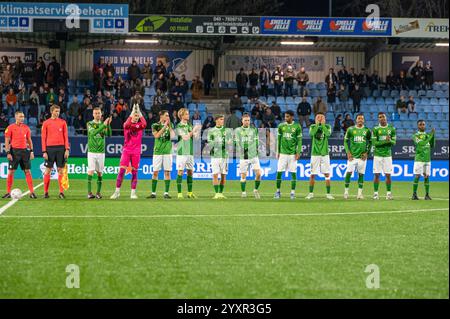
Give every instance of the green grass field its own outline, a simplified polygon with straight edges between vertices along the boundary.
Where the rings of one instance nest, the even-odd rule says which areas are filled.
[[[410,201],[411,183],[395,183],[393,189],[395,201],[384,200],[384,184],[380,186],[381,200],[371,200],[372,183],[365,183],[366,200],[358,201],[354,197],[346,201],[342,199],[343,183],[334,183],[332,191],[338,199],[328,202],[324,197],[324,184],[316,185],[316,199],[309,201],[303,199],[307,192],[307,182],[298,183],[296,201],[288,198],[288,183],[284,183],[284,199],[277,201],[273,200],[274,182],[262,182],[262,200],[240,199],[239,182],[229,183],[224,191],[228,200],[211,201],[213,193],[210,182],[194,182],[194,191],[200,197],[196,200],[151,200],[145,199],[151,182],[141,180],[138,185],[139,200],[129,200],[129,181],[125,181],[120,201],[107,200],[114,187],[113,181],[105,182],[103,200],[86,200],[86,182],[72,180],[66,201],[57,199],[57,183],[51,182],[51,199],[44,200],[42,186],[37,190],[38,200],[22,199],[0,216],[0,298],[449,298],[449,183],[431,183],[432,201],[424,201],[422,182],[419,189],[420,201]],[[367,289],[364,269],[371,264],[377,264],[380,272],[380,289]],[[77,264],[80,270],[80,289],[66,289],[67,264]],[[16,181],[15,186],[25,190],[24,181]],[[352,181],[351,194],[356,194],[356,183]],[[171,182],[171,194],[175,196],[175,183]],[[250,196],[253,188],[252,181],[248,186]],[[160,195],[164,185],[160,182],[158,189]],[[0,200],[1,207],[9,200]]]

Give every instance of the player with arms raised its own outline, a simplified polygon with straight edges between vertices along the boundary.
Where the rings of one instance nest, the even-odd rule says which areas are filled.
[[[326,123],[326,119],[324,113],[318,112],[315,117],[315,124],[312,124],[309,129],[312,145],[311,150],[311,172],[309,184],[309,193],[305,199],[310,199],[314,198],[314,191],[315,177],[319,172],[325,175],[326,189],[326,198],[332,200],[334,199],[330,192],[331,192],[330,171],[330,162],[328,142],[332,130],[330,125]]]
[[[387,191],[386,196],[386,200],[392,200],[391,185],[392,163],[392,148],[396,143],[396,131],[394,127],[387,123],[387,118],[385,113],[381,112],[378,115],[379,125],[373,128],[372,137],[372,143],[374,147],[373,174],[374,172],[374,192],[373,199],[378,200],[379,196],[378,192],[379,186],[380,174],[385,173]]]
[[[209,129],[207,136],[207,141],[210,148],[211,162],[213,180],[213,184],[215,192],[213,199],[225,199],[223,192],[228,172],[228,148],[233,142],[231,130],[224,127],[224,115],[216,115],[215,120],[216,126]],[[220,184],[219,181],[219,174],[220,176]]]
[[[240,166],[239,170],[241,175],[241,189],[243,198],[247,197],[246,190],[246,179],[248,171],[251,167],[255,174],[255,181],[254,194],[255,198],[259,199],[260,195],[258,190],[261,182],[261,171],[260,162],[258,157],[259,137],[257,128],[253,127],[250,127],[250,115],[246,112],[242,118],[242,126],[237,128],[235,131],[235,139],[238,155],[240,158]]]
[[[41,131],[41,138],[43,157],[45,161],[44,184],[44,198],[49,198],[49,194],[48,194],[52,169],[55,163],[56,163],[58,173],[59,193],[59,199],[65,199],[63,184],[62,185],[65,164],[69,155],[69,151],[68,130],[66,121],[59,118],[60,112],[60,107],[57,105],[52,105],[50,109],[51,117],[43,123]]]
[[[25,174],[26,180],[30,194],[30,198],[35,199],[37,198],[34,192],[32,177],[30,172],[31,166],[31,162],[34,158],[33,145],[31,138],[31,132],[28,126],[24,124],[24,113],[18,110],[15,114],[15,120],[16,122],[8,126],[5,131],[5,149],[9,163],[8,167],[7,186],[7,193],[1,197],[4,198],[11,198],[11,190],[14,178],[14,174],[19,165]]]
[[[129,117],[123,126],[124,130],[124,144],[123,151],[121,156],[119,173],[116,182],[116,190],[110,198],[112,199],[116,199],[120,197],[120,190],[127,168],[131,163],[132,174],[130,199],[137,199],[136,190],[138,180],[137,177],[141,154],[142,138],[144,131],[147,125],[146,121],[141,112],[139,106],[135,104]]]
[[[418,184],[422,174],[424,178],[425,193],[426,192],[424,199],[427,200],[431,200],[429,193],[430,186],[429,183],[429,179],[431,172],[431,150],[435,145],[435,129],[433,128],[430,133],[426,133],[426,124],[424,120],[417,121],[418,131],[413,135],[413,139],[416,150],[414,151],[416,152],[413,171],[415,175],[414,179],[412,200],[419,200],[417,194]]]
[[[198,135],[200,126],[193,127],[189,122],[190,115],[189,114],[189,110],[185,108],[181,108],[178,112],[178,116],[180,120],[176,128],[176,132],[178,136],[176,164],[177,174],[177,186],[178,198],[183,198],[182,189],[182,179],[185,169],[187,173],[187,187],[188,191],[187,196],[189,198],[196,198],[192,191],[193,185],[194,157],[193,137]]]
[[[152,194],[146,198],[156,198],[156,191],[159,172],[162,168],[164,171],[164,177],[165,187],[164,198],[168,199],[172,198],[169,194],[172,166],[173,161],[172,156],[172,140],[175,136],[175,133],[173,129],[168,111],[164,110],[160,112],[160,121],[152,125],[152,133],[155,138],[154,146],[153,161]]]
[[[101,122],[102,116],[102,111],[99,107],[93,108],[93,120],[87,123],[88,143],[88,199],[95,199],[93,198],[101,199],[102,175],[105,163],[105,140],[106,136],[111,136],[111,128],[110,124],[112,119],[111,117],[107,118],[104,122]],[[92,192],[92,181],[94,172],[97,172],[97,189],[95,197]]]
[[[294,122],[294,111],[288,110],[285,114],[285,122],[278,125],[278,155],[277,153],[278,163],[276,181],[277,190],[274,196],[275,199],[281,199],[281,192],[282,174],[285,170],[291,173],[291,189],[290,198],[295,200],[297,162],[302,151],[302,129],[300,125]]]
[[[371,149],[371,132],[369,128],[365,127],[364,123],[365,121],[363,114],[358,114],[356,118],[356,125],[348,128],[344,138],[344,147],[348,157],[347,170],[345,176],[345,186],[344,199],[348,199],[349,195],[349,188],[351,177],[354,171],[357,170],[358,174],[358,192],[357,199],[364,199],[363,194],[364,175],[365,173],[368,155]]]

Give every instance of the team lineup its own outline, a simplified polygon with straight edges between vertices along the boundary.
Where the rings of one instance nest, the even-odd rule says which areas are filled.
[[[392,148],[396,142],[396,132],[394,127],[388,123],[386,114],[381,111],[378,115],[378,125],[371,129],[365,126],[364,115],[359,113],[356,118],[356,125],[347,129],[344,139],[344,146],[347,156],[347,170],[345,174],[345,184],[344,199],[349,199],[349,188],[352,175],[356,171],[358,178],[358,188],[357,199],[363,199],[364,176],[368,157],[373,152],[374,193],[372,199],[379,200],[380,173],[385,175],[386,191],[386,200],[392,200]],[[200,127],[189,123],[190,115],[187,109],[181,108],[178,112],[179,123],[174,127],[167,111],[161,111],[159,121],[150,127],[155,140],[153,152],[153,171],[151,193],[147,198],[157,198],[157,190],[159,174],[162,169],[164,177],[164,199],[171,199],[169,195],[174,147],[172,140],[177,139],[176,150],[176,177],[177,198],[183,198],[183,176],[186,171],[187,198],[194,199],[198,197],[193,193],[194,153],[194,139],[200,137]],[[224,192],[228,171],[229,149],[235,147],[240,163],[239,167],[241,196],[247,197],[246,187],[249,170],[253,171],[255,176],[253,193],[256,200],[261,197],[259,191],[262,173],[258,154],[259,144],[258,130],[251,123],[250,115],[245,113],[242,117],[242,126],[233,131],[224,127],[224,115],[215,116],[216,126],[207,131],[207,144],[210,150],[212,174],[212,182],[215,194],[213,199],[225,199]],[[41,135],[42,149],[45,168],[43,177],[44,191],[44,198],[49,198],[49,189],[52,169],[56,163],[58,176],[59,198],[64,199],[64,169],[70,153],[67,125],[66,121],[59,118],[60,107],[54,104],[50,109],[51,117],[43,123]],[[3,198],[10,198],[15,172],[19,166],[24,172],[31,199],[36,199],[30,169],[34,154],[30,129],[24,123],[24,114],[18,110],[15,114],[15,122],[5,130],[5,145],[8,161],[7,191]],[[297,162],[300,158],[302,147],[303,128],[294,121],[294,112],[290,110],[284,113],[284,122],[279,124],[277,132],[277,167],[275,199],[281,199],[282,173],[289,173],[291,185],[290,198],[294,200],[297,181]],[[131,166],[131,199],[137,199],[138,172],[141,155],[142,139],[147,123],[138,105],[134,105],[131,114],[123,126],[124,132],[124,144],[114,193],[109,198],[118,200],[126,172]],[[111,135],[111,117],[104,119],[101,108],[93,108],[93,120],[87,123],[88,140],[87,157],[88,162],[87,191],[89,199],[102,199],[101,193],[103,180],[102,175],[105,165],[105,138]],[[309,181],[309,192],[305,199],[314,199],[315,176],[322,173],[325,177],[326,198],[332,200],[331,189],[330,160],[328,143],[332,130],[323,113],[316,113],[314,123],[308,128],[311,141],[311,175]],[[425,200],[431,200],[430,194],[431,151],[435,144],[435,129],[427,134],[425,120],[417,120],[418,131],[412,136],[415,147],[414,175],[412,199],[419,200],[417,193],[420,177],[424,177]],[[92,184],[95,173],[97,177],[96,190],[94,194]]]

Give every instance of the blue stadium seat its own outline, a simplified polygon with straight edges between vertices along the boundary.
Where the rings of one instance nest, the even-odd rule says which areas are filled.
[[[267,100],[265,96],[260,96],[259,99],[261,102],[266,102]]]
[[[392,104],[388,104],[387,107],[387,112],[391,113],[394,112],[395,112],[395,106]]]
[[[311,90],[313,89],[317,89],[317,87],[316,83],[312,82],[308,82],[310,83],[307,83],[307,89]]]
[[[396,103],[392,97],[389,97],[385,99],[385,104],[394,104]]]
[[[315,89],[314,90],[310,90],[310,96],[313,97],[318,97],[319,95],[319,90]]]
[[[248,101],[248,97],[246,96],[241,96],[240,98],[242,102],[243,103],[247,103]]]
[[[197,105],[197,109],[201,112],[205,112],[207,111],[206,104],[202,103],[200,103]]]
[[[430,103],[430,99],[426,97],[422,97],[420,100],[420,103],[423,104],[428,104]]]
[[[406,97],[410,96],[408,95],[408,91],[406,90],[401,90],[400,92],[400,96],[402,96],[402,95]]]
[[[384,98],[380,97],[378,97],[375,102],[376,102],[376,104],[380,105],[384,105],[385,103],[385,102]]]
[[[433,83],[432,88],[434,91],[440,90],[441,86],[441,84],[439,83]]]
[[[319,96],[323,97],[323,98],[327,96],[327,90],[325,89],[321,89],[319,92]]]
[[[438,105],[439,104],[439,100],[436,98],[431,98],[430,100],[430,104],[433,105]]]
[[[426,91],[424,90],[419,90],[418,92],[418,96],[423,97],[421,96],[426,96]]]
[[[228,88],[232,89],[236,89],[237,87],[237,83],[234,81],[229,81],[228,84]]]
[[[383,90],[381,96],[385,98],[390,96],[390,91],[388,90]]]
[[[417,121],[418,119],[418,114],[416,113],[412,113],[409,115],[409,119],[412,120]]]
[[[275,97],[273,96],[268,96],[267,101],[267,102],[270,106],[274,100],[275,102]]]
[[[219,88],[225,88],[223,89],[228,88],[228,83],[225,81],[220,81],[219,84]]]
[[[431,90],[428,90],[426,96],[426,97],[431,98],[435,97],[435,92]]]
[[[435,93],[435,97],[440,98],[445,98],[445,92],[443,91],[436,91]]]
[[[424,112],[428,113],[431,112],[432,112],[432,106],[428,104],[426,105],[424,105]]]
[[[288,104],[294,104],[294,98],[292,96],[288,96],[287,98],[286,96],[285,102]]]
[[[442,113],[442,109],[441,105],[432,105],[432,112],[437,113]]]
[[[285,100],[283,96],[278,96],[276,99],[276,103],[279,104],[285,104]]]
[[[400,95],[399,91],[397,90],[392,90],[390,96],[394,98],[398,98]]]
[[[194,103],[189,103],[188,106],[188,108],[190,112],[194,112],[197,108],[197,105]]]
[[[325,90],[327,89],[326,84],[325,82],[321,82],[317,83],[317,89],[320,90]]]
[[[403,122],[408,120],[408,115],[405,113],[401,113],[400,116],[400,121]]]
[[[418,97],[417,96],[417,91],[415,90],[411,90],[408,92],[408,96]]]
[[[9,124],[11,124],[15,123],[15,118],[13,117],[9,119]]]
[[[37,123],[37,119],[33,117],[29,118],[28,122],[30,127],[36,127]]]
[[[378,97],[381,96],[380,91],[375,89],[372,93],[373,98],[374,97]]]
[[[431,112],[427,113],[426,114],[426,119],[432,121],[433,121],[437,118],[436,117],[435,113]]]
[[[440,98],[439,101],[439,105],[449,105],[449,102],[447,98]]]

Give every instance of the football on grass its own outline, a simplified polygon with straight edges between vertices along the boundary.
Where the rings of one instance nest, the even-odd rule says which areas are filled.
[[[16,188],[17,189],[13,189],[11,192],[11,197],[14,199],[20,199],[22,195],[22,191],[20,189]]]

